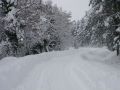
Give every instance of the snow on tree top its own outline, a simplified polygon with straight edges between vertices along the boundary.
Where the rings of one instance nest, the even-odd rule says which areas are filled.
[[[116,30],[116,32],[120,32],[120,28],[119,26]]]
[[[14,0],[6,0],[7,2],[14,3],[16,1]]]

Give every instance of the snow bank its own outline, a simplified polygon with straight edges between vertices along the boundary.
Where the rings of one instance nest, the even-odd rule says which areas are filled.
[[[120,80],[120,64],[119,57],[116,57],[116,55],[105,48],[81,48],[77,50],[71,49],[67,51],[54,52],[48,53],[43,53],[43,54],[27,56],[22,58],[16,58],[12,57],[6,58],[0,61],[0,90],[120,90],[120,84],[119,86]]]

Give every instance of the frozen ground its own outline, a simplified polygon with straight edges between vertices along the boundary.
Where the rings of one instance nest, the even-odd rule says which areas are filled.
[[[21,58],[14,58],[12,57],[6,58],[0,61],[0,90],[120,90],[120,58],[116,57],[115,53],[111,52],[104,48],[81,48],[77,50],[72,49],[67,51],[45,53],[38,55],[29,56]]]

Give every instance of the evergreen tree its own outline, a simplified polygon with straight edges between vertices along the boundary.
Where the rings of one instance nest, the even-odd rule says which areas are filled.
[[[102,9],[103,8],[101,12],[103,13],[100,15],[105,16],[101,19],[103,19],[103,22],[100,23],[106,23],[104,24],[108,23],[108,25],[105,25],[105,31],[104,29],[105,33],[104,34],[106,33],[107,34],[106,38],[106,42],[109,49],[112,50],[113,47],[116,51],[117,49],[117,56],[119,52],[119,47],[118,49],[119,45],[118,43],[119,41],[119,37],[118,39],[119,35],[119,32],[115,30],[117,29],[118,30],[120,22],[120,13],[119,15],[120,9],[120,1],[118,0],[108,0],[110,1],[106,0],[102,1],[103,0],[99,1],[101,0],[97,1],[99,0],[91,0],[90,4],[92,4],[93,9],[95,6],[95,8],[100,5],[102,5]],[[117,39],[115,38],[116,36],[117,38]]]

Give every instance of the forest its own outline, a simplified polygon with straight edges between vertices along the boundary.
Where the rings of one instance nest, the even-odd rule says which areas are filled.
[[[118,56],[120,53],[120,4],[120,0],[90,0],[89,3],[90,8],[82,19],[76,21],[72,20],[71,19],[71,13],[63,10],[57,6],[53,5],[51,1],[35,0],[0,0],[0,59],[9,56],[21,57],[23,56],[37,54],[45,52],[56,51],[60,51],[69,49],[71,47],[77,48],[82,47],[106,47],[110,50],[112,51],[116,51]]]

